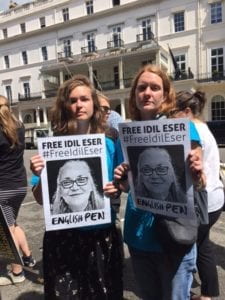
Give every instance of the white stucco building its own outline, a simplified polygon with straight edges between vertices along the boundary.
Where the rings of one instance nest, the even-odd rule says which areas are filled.
[[[204,112],[205,120],[225,120],[225,1],[221,0],[91,0],[37,0],[23,5],[18,5],[0,14],[0,93],[8,97],[11,101],[12,107],[27,128],[47,127],[48,123],[48,112],[57,91],[58,86],[72,75],[82,73],[89,76],[97,88],[101,89],[111,100],[111,106],[122,114],[123,118],[128,118],[126,107],[130,84],[134,75],[141,66],[148,62],[159,64],[168,71],[174,79],[174,83],[177,90],[196,88],[200,88],[206,92],[208,100],[208,104]],[[179,77],[174,74],[174,67],[167,46],[171,48],[182,73]]]

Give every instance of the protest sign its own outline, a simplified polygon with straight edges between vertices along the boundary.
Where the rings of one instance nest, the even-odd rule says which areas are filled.
[[[20,255],[18,251],[10,231],[4,214],[2,210],[1,204],[0,206],[0,259],[1,259],[7,262],[21,264],[19,265],[23,265],[23,263]]]
[[[102,134],[91,134],[89,135],[83,135],[63,136],[40,138],[38,140],[38,147],[39,153],[46,161],[46,165],[41,174],[42,191],[46,230],[54,230],[88,226],[102,224],[111,222],[110,206],[110,202],[108,198],[103,195],[103,186],[108,182],[108,176],[106,158],[105,136]]]
[[[187,157],[191,147],[190,143],[189,124],[187,119],[165,119],[154,121],[144,121],[124,123],[119,124],[119,128],[122,146],[125,159],[130,165],[130,171],[128,175],[132,196],[135,206],[141,209],[150,211],[154,213],[174,217],[194,218],[193,187],[187,164]]]

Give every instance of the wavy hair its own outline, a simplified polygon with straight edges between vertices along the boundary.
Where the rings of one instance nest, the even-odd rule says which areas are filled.
[[[170,155],[166,149],[157,147],[152,147],[143,151],[139,156],[137,165],[138,171],[135,188],[135,192],[136,192],[138,196],[147,197],[149,197],[149,191],[147,191],[145,186],[143,182],[143,177],[141,171],[141,162],[143,158],[147,156],[150,160],[151,159],[151,155],[153,151],[160,155],[160,154],[163,155],[164,159],[169,166],[170,171],[171,169],[172,182],[171,186],[170,186],[168,198],[169,198],[171,202],[184,202],[186,201],[186,197],[177,179],[177,176],[174,169],[171,159]]]
[[[83,75],[75,75],[70,79],[64,82],[58,91],[56,100],[53,108],[51,112],[51,119],[53,132],[64,135],[69,134],[74,134],[76,130],[76,120],[74,119],[74,115],[71,109],[71,103],[69,97],[71,93],[76,87],[80,86],[84,86],[90,89],[94,107],[93,108],[94,112],[92,117],[90,120],[90,133],[101,133],[105,132],[105,123],[103,113],[101,112],[97,94],[95,89],[87,77]]]
[[[170,111],[174,108],[175,104],[175,91],[170,79],[169,78],[167,74],[159,67],[155,65],[147,64],[139,70],[133,81],[132,86],[130,91],[129,102],[129,111],[131,119],[132,120],[137,120],[135,121],[141,120],[141,117],[140,112],[136,105],[136,90],[139,78],[144,72],[148,72],[153,73],[159,76],[162,80],[164,92],[165,101],[162,103],[158,111],[158,114],[163,114],[168,115]]]
[[[1,95],[0,96],[0,124],[2,132],[3,132],[10,143],[12,145],[9,147],[14,148],[20,144],[17,130],[21,125],[21,124],[10,110],[9,103],[7,98]]]
[[[64,213],[73,212],[72,211],[61,195],[61,177],[65,169],[72,166],[73,169],[80,170],[85,170],[86,172],[87,177],[91,184],[92,190],[89,196],[88,201],[87,208],[86,206],[85,211],[87,210],[91,210],[100,209],[104,207],[104,202],[103,198],[98,191],[92,175],[91,170],[87,162],[86,162],[82,160],[70,160],[65,163],[59,170],[58,176],[57,179],[57,188],[53,196],[52,210],[52,214],[60,214]],[[73,200],[76,201],[76,199]]]

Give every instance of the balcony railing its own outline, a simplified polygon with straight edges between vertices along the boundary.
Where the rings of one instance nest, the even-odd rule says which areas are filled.
[[[34,100],[41,99],[41,93],[32,93],[22,94],[18,93],[18,100],[21,101],[25,101]]]
[[[143,34],[144,33],[140,34],[137,34],[136,39],[137,37],[137,41],[138,43],[143,42],[147,42],[153,40],[154,40],[154,34],[151,32],[150,32]]]
[[[107,42],[107,49],[116,49],[124,47],[124,41],[122,39],[118,38],[119,39],[115,39]]]
[[[90,54],[98,52],[97,51],[97,47],[94,45],[90,45],[92,46],[81,47],[81,54]]]
[[[45,90],[44,93],[46,98],[48,98],[55,97],[57,94],[57,89],[58,91],[57,87],[56,89]]]
[[[202,82],[218,81],[225,80],[225,70],[223,71],[215,71],[208,73],[199,74],[197,80],[197,81],[201,83]]]
[[[58,59],[61,60],[72,59],[73,53],[70,51],[61,51],[63,52],[58,52]]]
[[[100,82],[100,85],[103,91],[113,90],[116,89],[120,89],[119,81],[107,81],[103,82]],[[131,87],[132,79],[130,78],[128,78],[123,80],[124,88],[128,88]]]

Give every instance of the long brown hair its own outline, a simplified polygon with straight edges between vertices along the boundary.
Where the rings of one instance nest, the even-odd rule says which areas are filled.
[[[100,109],[100,105],[98,99],[95,89],[87,77],[83,75],[76,75],[62,84],[58,91],[56,101],[54,106],[52,110],[51,118],[53,131],[59,134],[74,134],[76,129],[75,128],[76,120],[74,119],[74,115],[71,109],[71,103],[69,97],[71,93],[76,87],[81,86],[85,86],[90,89],[94,107],[93,108],[94,112],[92,117],[90,120],[90,133],[101,133],[105,132],[105,124],[103,115]]]
[[[130,93],[129,102],[129,110],[130,116],[132,120],[141,120],[141,117],[140,112],[137,108],[136,103],[136,98],[135,94],[138,81],[141,75],[145,72],[150,72],[155,74],[159,76],[162,80],[164,92],[165,101],[162,103],[160,108],[159,109],[158,113],[160,113],[168,115],[169,111],[173,109],[175,105],[175,91],[171,82],[167,74],[159,67],[155,65],[148,64],[141,68],[135,77],[133,81]]]
[[[11,144],[11,148],[13,148],[18,145],[19,145],[19,139],[17,131],[18,127],[22,126],[21,125],[20,123],[13,114],[10,110],[9,104],[7,98],[1,95],[0,96],[0,125],[2,132],[3,132],[10,143]]]

